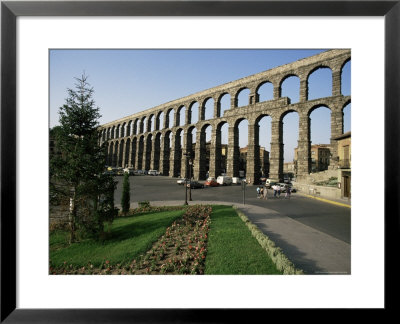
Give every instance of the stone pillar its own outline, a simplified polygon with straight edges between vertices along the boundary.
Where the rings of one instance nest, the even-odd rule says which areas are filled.
[[[201,145],[201,135],[202,131],[198,132],[197,131],[196,137],[195,154],[195,158],[193,162],[194,163],[193,167],[194,171],[194,174],[193,175],[195,180],[199,180],[200,179],[201,169],[201,157],[202,159],[201,152],[202,154]]]
[[[279,181],[282,179],[283,167],[283,124],[281,120],[271,120],[271,142],[270,163],[270,167],[269,178],[275,181]]]
[[[237,127],[231,126],[229,126],[228,131],[228,146],[227,167],[227,175],[232,177],[237,176],[238,176],[239,159],[240,155],[238,139],[238,131]]]
[[[164,155],[166,151],[164,145],[165,147],[165,135],[164,133],[161,137],[160,142],[160,150],[159,157],[160,155],[159,162],[159,172],[160,172],[164,175],[168,175],[164,172],[167,170],[164,170],[165,164],[165,160]]]
[[[238,100],[234,95],[232,96],[231,94],[231,102],[230,109],[232,109],[238,106]]]
[[[332,96],[340,96],[341,94],[341,72],[339,68],[338,70],[334,70],[332,73]]]
[[[221,153],[221,131],[213,128],[212,130],[211,137],[210,153],[209,168],[209,177],[213,177],[215,178],[220,175]]]
[[[187,125],[191,123],[192,118],[192,114],[191,109],[193,109],[188,107],[190,107],[189,105],[185,105],[185,116],[184,125]]]
[[[176,136],[176,134],[173,134],[172,139],[172,147],[170,151],[170,170],[169,175],[172,177],[177,177],[180,172],[181,154],[181,152],[179,140],[179,136]],[[183,176],[182,173],[181,176]]]
[[[125,151],[126,153],[125,144],[126,144],[125,141],[122,140],[120,143],[120,152],[119,156],[120,156],[119,162],[119,166],[124,168],[125,167],[124,162],[125,164]]]
[[[276,100],[280,98],[281,96],[281,91],[279,82],[273,82],[273,96],[274,100]]]
[[[257,101],[257,94],[255,92],[251,92],[249,95],[249,105],[252,105],[256,103]]]
[[[298,181],[306,177],[311,171],[311,149],[310,126],[310,120],[309,116],[299,116],[299,133],[298,148],[297,171],[297,175]]]
[[[152,170],[156,170],[156,162],[155,160],[157,156],[156,155],[156,143],[157,141],[155,136],[154,139],[152,142],[152,149],[150,153],[150,169]]]
[[[141,145],[141,141],[139,137],[136,142],[136,151],[135,162],[136,168],[140,170],[144,168],[142,166],[143,152],[143,141]]]
[[[129,163],[130,167],[136,168],[136,163],[135,165],[136,159],[135,161],[137,150],[137,140],[132,138],[130,145],[131,146],[130,151],[128,165]]]
[[[332,138],[334,138],[342,134],[343,134],[343,110],[339,108],[340,109],[332,109],[331,116],[331,134],[330,145],[331,143],[330,153],[331,157],[330,158],[329,169],[337,169],[338,165],[338,143],[337,141]]]
[[[219,102],[217,102],[219,101],[214,99],[214,111],[213,116],[214,118],[223,117],[221,116],[220,115],[220,106],[221,106]]]
[[[187,153],[189,151],[188,146],[188,141],[187,134],[185,134],[185,136],[183,138],[183,143],[181,153],[181,177],[189,178],[188,171],[188,159],[186,155],[184,154]]]
[[[300,87],[299,102],[304,102],[308,100],[308,83],[307,78],[306,76],[302,76],[300,80]]]
[[[257,184],[260,177],[260,149],[258,144],[259,142],[259,124],[253,125],[248,124],[248,129],[248,143],[246,161],[246,178],[251,179],[251,183]]]
[[[204,99],[203,101],[199,102],[198,109],[198,121],[205,120],[205,112],[204,114],[205,108],[203,106],[205,102],[204,103]]]

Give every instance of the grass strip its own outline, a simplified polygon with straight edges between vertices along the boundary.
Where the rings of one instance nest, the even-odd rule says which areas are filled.
[[[50,268],[63,268],[67,267],[71,268],[84,267],[90,265],[94,267],[100,267],[106,262],[111,265],[124,264],[129,262],[136,258],[141,254],[146,252],[159,237],[165,233],[167,227],[171,225],[175,220],[182,216],[185,210],[177,210],[158,212],[153,212],[132,216],[118,218],[114,220],[112,227],[108,236],[104,241],[97,241],[90,239],[68,246],[68,231],[56,230],[50,233]]]
[[[219,206],[213,206],[213,211],[211,215],[211,221],[208,239],[208,250],[205,265],[205,274],[283,274],[277,268],[267,253],[250,233],[248,229],[238,216],[237,212],[230,206]]]
[[[265,234],[260,231],[258,227],[251,222],[242,212],[235,207],[233,207],[237,212],[240,218],[246,225],[250,231],[252,235],[258,242],[262,248],[263,248],[279,270],[283,272],[283,274],[304,274],[303,270],[297,269],[294,265],[284,254],[280,248],[276,246],[274,242],[269,239]]]

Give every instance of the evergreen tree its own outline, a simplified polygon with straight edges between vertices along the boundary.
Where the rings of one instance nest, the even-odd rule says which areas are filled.
[[[129,177],[129,173],[125,173],[124,176],[123,189],[121,201],[122,211],[124,214],[125,215],[129,212],[130,204],[130,188]]]
[[[88,228],[95,233],[103,232],[103,221],[112,219],[115,213],[113,202],[110,197],[114,192],[116,186],[113,177],[103,174],[106,158],[105,146],[98,145],[99,135],[97,129],[99,125],[98,120],[101,116],[93,98],[94,91],[87,81],[87,76],[83,74],[81,78],[76,78],[75,89],[68,89],[68,96],[65,103],[59,110],[59,120],[60,126],[55,133],[55,146],[58,153],[50,158],[50,169],[51,181],[62,183],[68,188],[65,194],[69,196],[70,207],[69,214],[70,244],[76,240],[76,230],[78,225]]]

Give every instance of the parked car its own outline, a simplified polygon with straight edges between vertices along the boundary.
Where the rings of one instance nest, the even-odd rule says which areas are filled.
[[[156,170],[149,170],[148,172],[148,176],[149,175],[157,176],[158,175],[158,171]]]
[[[190,187],[192,189],[204,188],[204,184],[202,184],[197,181],[190,181],[190,183],[187,183],[187,184],[188,189]]]
[[[222,175],[217,177],[217,182],[221,185],[231,185],[232,183],[232,178],[228,176],[222,176]]]
[[[241,179],[238,177],[232,177],[232,183],[235,184],[240,184],[241,183]]]
[[[184,178],[181,178],[177,180],[177,184],[179,185],[183,185],[188,179]]]
[[[215,178],[211,177],[210,176],[204,184],[205,186],[214,187],[219,186],[219,185]]]
[[[126,168],[122,170],[125,172],[123,173],[128,173],[130,175],[134,175],[134,169],[132,168]]]

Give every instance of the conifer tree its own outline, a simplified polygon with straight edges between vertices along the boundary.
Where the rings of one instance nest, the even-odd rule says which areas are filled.
[[[59,108],[59,120],[60,126],[56,132],[55,143],[56,149],[59,153],[51,158],[50,165],[51,181],[57,181],[66,185],[68,189],[65,193],[69,198],[69,216],[70,243],[75,242],[77,225],[88,226],[93,233],[103,232],[103,221],[112,219],[115,213],[113,195],[116,186],[112,177],[104,174],[106,156],[105,147],[98,144],[99,137],[98,130],[100,114],[93,99],[94,90],[87,81],[87,76],[83,74],[81,78],[76,78],[75,89],[68,89],[68,96],[64,105]],[[79,215],[78,210],[80,206],[85,206]]]

